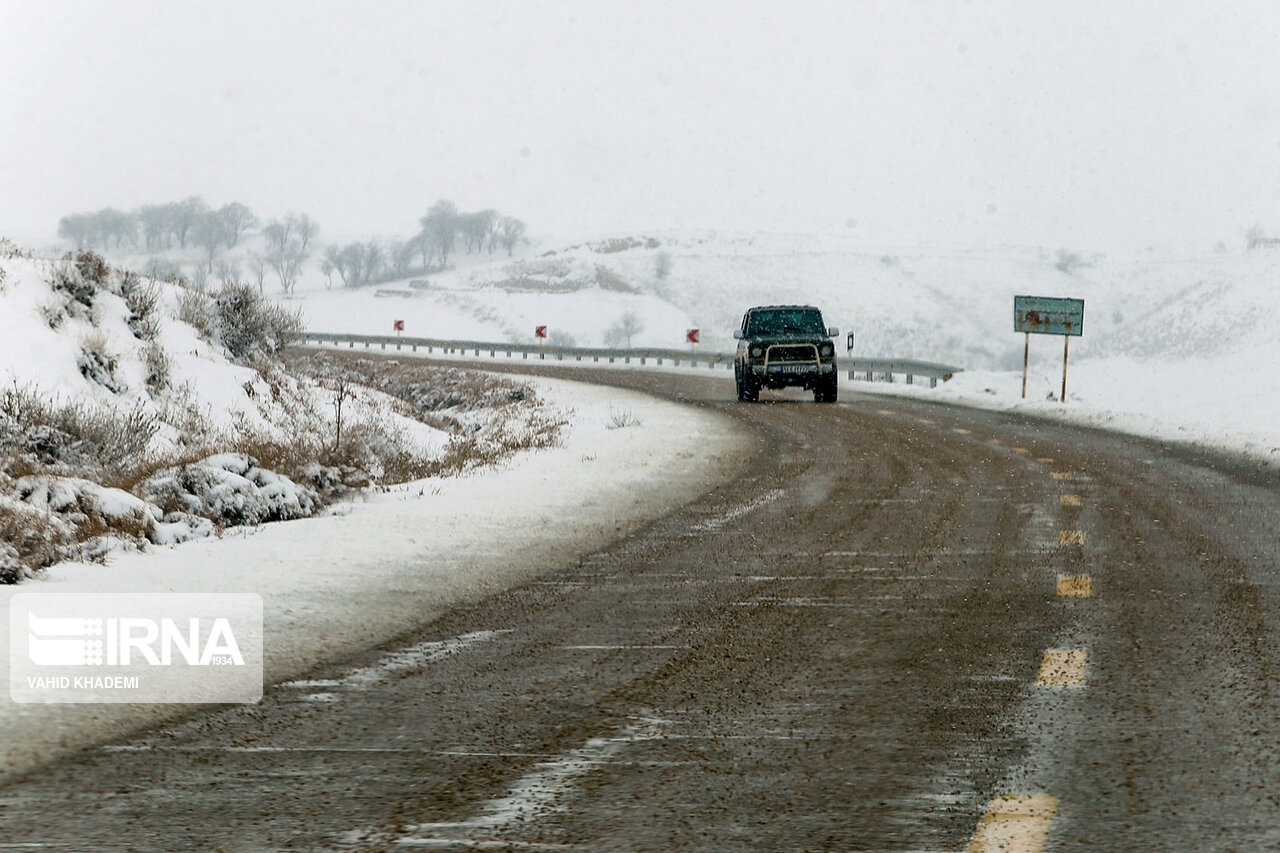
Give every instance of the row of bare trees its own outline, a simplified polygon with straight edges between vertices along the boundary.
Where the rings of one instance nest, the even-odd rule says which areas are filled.
[[[58,235],[74,243],[79,250],[99,245],[105,250],[127,245],[155,252],[191,246],[203,249],[203,260],[194,273],[200,281],[215,273],[225,279],[238,276],[239,263],[218,259],[221,251],[235,247],[243,235],[261,226],[262,251],[249,254],[248,266],[261,292],[268,271],[274,272],[284,293],[292,293],[320,227],[308,214],[292,212],[262,224],[248,207],[235,201],[214,210],[201,196],[190,196],[182,201],[144,206],[128,213],[113,208],[66,216],[59,223]],[[348,288],[446,268],[451,254],[461,245],[468,254],[505,248],[509,257],[526,234],[525,222],[492,209],[470,212],[460,211],[452,201],[439,200],[419,220],[420,231],[412,238],[382,242],[376,239],[326,247],[319,265],[330,287],[335,273]]]
[[[461,243],[468,254],[487,250],[491,254],[500,246],[511,256],[527,230],[524,222],[491,209],[462,213],[452,201],[440,200],[435,203],[419,221],[420,231],[410,239],[394,239],[385,243],[375,239],[327,247],[321,265],[328,287],[332,285],[335,272],[344,287],[355,287],[445,268],[456,247]]]
[[[110,207],[95,212],[70,214],[59,221],[58,236],[73,242],[78,250],[100,245],[104,251],[111,248],[120,249],[125,243],[134,248],[143,246],[150,251],[170,250],[175,244],[184,249],[190,244],[201,246],[216,245],[235,246],[242,235],[258,226],[259,220],[247,206],[235,201],[214,210],[200,195],[169,203],[145,205],[133,211],[123,211]]]

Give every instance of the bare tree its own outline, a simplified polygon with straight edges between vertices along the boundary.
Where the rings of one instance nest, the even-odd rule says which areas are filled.
[[[139,212],[146,248],[152,250],[167,248],[169,235],[172,230],[171,226],[172,214],[171,205],[144,205]]]
[[[263,228],[261,232],[269,251],[283,252],[285,248],[294,238],[294,223],[291,216],[286,216],[284,220],[272,218]]]
[[[350,287],[356,287],[364,282],[364,245],[358,242],[354,242],[344,246],[339,255],[341,265],[340,269],[344,272],[344,285]]]
[[[459,214],[455,203],[445,200],[438,200],[420,221],[424,233],[430,240],[433,247],[440,256],[442,268],[447,265],[449,254],[453,247],[459,228]]]
[[[265,259],[268,265],[276,272],[284,293],[291,294],[296,284],[303,263],[307,256],[302,250],[300,241],[296,239],[290,239],[282,248],[272,247],[268,252]]]
[[[91,216],[94,223],[94,230],[97,237],[101,240],[104,251],[108,249],[112,240],[118,250],[124,240],[128,239],[132,245],[136,245],[136,220],[134,215],[110,207],[101,210]]]
[[[402,278],[408,275],[412,264],[413,256],[417,250],[414,242],[395,239],[391,243],[387,250],[388,263],[395,278]]]
[[[320,268],[326,279],[325,286],[326,290],[331,289],[332,285],[332,275],[336,268],[335,264],[328,258],[326,252],[326,257],[322,260]]]
[[[503,217],[499,231],[500,241],[508,253],[508,257],[512,256],[514,247],[524,236],[526,229],[525,223],[512,217]]]
[[[430,259],[434,252],[434,247],[431,237],[424,229],[411,241],[417,251],[421,254],[423,271],[427,273],[430,269]]]
[[[91,217],[86,214],[72,214],[62,218],[58,225],[58,237],[72,241],[77,249],[84,249],[93,242],[95,235],[95,225]]]
[[[294,232],[299,241],[301,250],[305,254],[310,243],[318,234],[320,229],[318,224],[307,214],[291,213],[286,217],[292,221]]]
[[[342,411],[344,403],[352,395],[352,389],[347,375],[340,368],[328,380],[327,384],[333,395],[333,405],[335,409],[335,450],[340,449],[342,425]]]
[[[218,213],[211,211],[206,211],[199,215],[191,228],[191,238],[194,244],[205,249],[206,257],[206,264],[208,271],[212,271],[215,259],[219,250],[228,239],[224,220]]]
[[[251,255],[248,263],[250,271],[253,273],[258,289],[260,295],[264,295],[265,290],[264,284],[267,268],[266,260],[261,256],[255,253]]]
[[[468,254],[483,249],[484,243],[490,232],[494,222],[498,219],[498,212],[489,208],[478,212],[460,215],[460,228],[466,240]]]
[[[246,205],[238,202],[232,202],[220,208],[217,212],[223,223],[228,247],[236,246],[241,235],[258,226],[259,220]]]
[[[338,271],[344,287],[349,286],[348,273],[348,259],[345,254],[345,249],[335,244],[327,246],[324,255],[325,263],[330,267],[331,271]]]
[[[374,283],[381,274],[386,261],[386,255],[384,249],[376,239],[371,239],[364,245],[364,260],[363,279],[365,283]]]
[[[610,346],[617,346],[625,343],[626,348],[631,348],[633,336],[644,330],[644,323],[634,311],[628,311],[621,315],[605,333],[605,343]]]
[[[181,247],[185,248],[192,229],[201,216],[209,210],[208,205],[201,196],[195,195],[170,205],[171,209],[171,226],[175,235],[178,239]]]

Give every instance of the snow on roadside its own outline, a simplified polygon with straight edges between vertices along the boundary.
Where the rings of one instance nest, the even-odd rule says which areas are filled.
[[[632,392],[565,381],[529,380],[550,403],[572,414],[559,447],[519,455],[499,468],[446,479],[418,481],[368,496],[362,504],[341,505],[329,515],[276,524],[144,553],[117,553],[108,565],[60,564],[36,580],[0,588],[0,636],[8,637],[9,602],[16,592],[256,592],[264,598],[267,682],[298,675],[315,664],[383,642],[440,614],[450,604],[488,594],[568,563],[574,556],[596,549],[719,484],[744,461],[752,443],[740,429],[722,417]],[[115,705],[21,705],[10,701],[6,691],[0,703],[0,766],[13,775],[68,751],[108,739],[183,711],[183,706]],[[615,429],[616,413],[629,412],[634,425]],[[10,661],[0,655],[0,673],[7,684]]]
[[[1060,353],[1056,365],[1035,365],[1029,373],[1027,399],[1021,399],[1021,371],[965,371],[937,388],[843,380],[842,389],[847,392],[900,395],[991,410],[1022,413],[1107,430],[1241,455],[1262,463],[1280,465],[1280,377],[1268,366],[1280,364],[1280,347],[1261,347],[1247,354],[1236,353],[1170,362],[1146,361],[1120,356],[1084,360],[1069,365],[1066,406],[1058,401],[1062,383]]]

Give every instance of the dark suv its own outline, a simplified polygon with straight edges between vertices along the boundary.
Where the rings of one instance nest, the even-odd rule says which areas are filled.
[[[838,382],[834,343],[830,339],[838,334],[838,329],[825,327],[820,310],[811,306],[782,305],[753,307],[744,314],[741,327],[734,331],[734,338],[739,341],[735,361],[735,372],[738,400],[756,401],[761,388],[780,388],[796,385],[813,391],[815,402],[833,403],[837,400]]]

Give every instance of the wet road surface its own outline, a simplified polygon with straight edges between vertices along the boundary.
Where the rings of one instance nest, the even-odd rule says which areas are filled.
[[[100,850],[511,850],[1244,851],[1280,849],[1280,476],[1248,464],[1098,432],[1002,415],[850,393],[832,407],[781,394],[756,405],[735,403],[730,380],[602,371],[592,377],[726,412],[754,430],[761,450],[732,482],[563,571],[451,612],[390,644],[268,689],[260,706],[216,708],[64,759],[0,788],[0,849]]]

